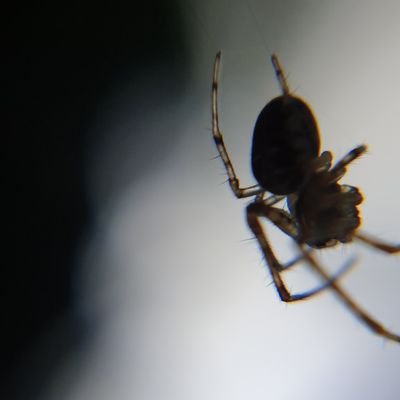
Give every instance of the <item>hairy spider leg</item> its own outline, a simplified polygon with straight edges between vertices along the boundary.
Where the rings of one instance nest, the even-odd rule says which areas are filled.
[[[239,180],[235,172],[231,161],[225,146],[222,134],[219,127],[218,106],[218,85],[219,69],[221,56],[221,52],[218,52],[215,59],[214,66],[212,88],[212,130],[214,141],[227,173],[230,187],[237,198],[241,198],[253,196],[265,192],[263,188],[258,185],[255,185],[243,188],[240,187]]]
[[[330,287],[352,312],[363,322],[375,333],[388,339],[398,342],[400,342],[400,336],[388,330],[379,323],[374,319],[367,314],[361,307],[357,305],[347,293],[335,282],[331,282]],[[329,275],[313,257],[310,253],[306,251],[303,245],[298,243],[299,248],[303,255],[310,265],[322,278],[327,280],[330,279]]]
[[[280,64],[278,58],[275,54],[272,54],[271,59],[276,76],[280,86],[283,93],[283,95],[289,95],[290,93],[289,87],[287,83],[287,82],[283,69]]]
[[[331,277],[328,276],[324,277],[324,284],[314,289],[297,294],[291,294],[286,287],[281,276],[281,272],[291,267],[301,260],[305,258],[304,254],[300,257],[283,266],[276,258],[268,241],[265,233],[259,221],[259,217],[267,218],[283,232],[290,236],[296,241],[297,233],[297,229],[290,216],[284,211],[259,202],[255,202],[248,205],[247,210],[247,220],[249,227],[255,236],[259,244],[274,282],[275,286],[282,301],[287,302],[292,302],[302,300],[310,297],[332,286],[336,280],[349,270],[350,267],[354,265],[356,259],[350,259],[340,270],[335,276]]]

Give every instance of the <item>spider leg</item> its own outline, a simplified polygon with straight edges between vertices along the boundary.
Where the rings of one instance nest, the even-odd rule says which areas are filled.
[[[283,69],[280,64],[278,58],[275,54],[272,54],[271,59],[276,76],[280,86],[283,93],[283,95],[289,95],[290,91],[287,82]]]
[[[334,282],[338,280],[354,266],[356,259],[355,257],[352,257],[340,268],[338,272],[331,277],[322,285],[316,288],[306,292],[303,292],[302,295],[307,294],[306,298],[316,294],[317,294],[329,288]],[[302,261],[306,258],[302,255],[300,255],[290,262],[284,265],[282,272],[290,268],[300,261]],[[312,253],[312,249],[310,250],[306,250],[309,254]]]
[[[400,336],[388,330],[378,322],[367,314],[363,309],[359,307],[345,291],[335,282],[331,282],[330,287],[351,311],[363,322],[375,333],[386,338],[400,343]],[[311,267],[325,280],[329,280],[330,278],[328,274],[312,256],[311,254],[304,249],[303,245],[299,244],[298,245],[304,257],[308,262]]]
[[[261,186],[255,185],[243,188],[239,187],[239,180],[236,175],[231,161],[225,146],[222,134],[219,127],[218,106],[218,84],[219,68],[221,56],[221,52],[218,52],[215,59],[214,66],[212,88],[212,132],[214,141],[227,173],[230,187],[237,198],[242,198],[257,195],[265,191]]]
[[[332,159],[332,155],[331,152],[327,151],[323,151],[320,156],[316,159],[315,172],[317,172],[329,170],[329,169],[331,166]]]
[[[265,192],[264,192],[256,196],[255,202],[256,201],[257,202],[261,201],[262,203],[266,205],[271,206],[279,202],[284,199],[285,199],[286,196],[284,195],[270,195],[267,199],[263,199],[263,196]]]
[[[336,163],[334,167],[330,171],[337,180],[345,173],[345,167],[368,150],[365,144],[357,147],[352,150],[344,157]],[[386,243],[369,235],[362,233],[357,233],[353,235],[361,241],[375,248],[387,253],[392,254],[400,252],[400,244],[394,245]],[[351,191],[356,189],[351,186],[347,185],[341,185],[344,190]]]
[[[394,245],[386,243],[375,238],[370,236],[363,233],[359,233],[357,232],[354,236],[361,241],[377,249],[387,253],[392,254],[400,252],[400,244]]]
[[[286,287],[281,276],[282,271],[291,267],[301,260],[305,258],[304,253],[301,257],[294,260],[285,266],[280,263],[275,256],[265,234],[264,230],[259,222],[259,218],[263,217],[267,218],[281,230],[296,240],[297,233],[297,229],[295,225],[288,214],[282,210],[275,208],[259,202],[255,202],[248,205],[247,210],[247,221],[249,226],[256,238],[260,246],[268,266],[275,285],[281,300],[285,302],[291,302],[306,299],[328,288],[345,272],[354,264],[354,260],[350,260],[334,277],[324,277],[324,284],[312,290],[296,294],[291,294]]]
[[[365,145],[361,145],[357,147],[348,152],[343,158],[338,161],[330,171],[333,177],[337,177],[336,180],[338,180],[343,176],[346,171],[345,172],[345,167],[363,154],[367,151],[367,146]]]

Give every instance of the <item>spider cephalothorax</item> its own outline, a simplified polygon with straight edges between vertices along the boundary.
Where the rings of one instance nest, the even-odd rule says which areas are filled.
[[[332,182],[332,176],[330,172],[325,170],[316,173],[311,176],[307,182],[303,185],[298,193],[289,196],[288,203],[291,213],[295,221],[297,221],[299,233],[297,240],[315,248],[331,247],[339,242],[343,243],[350,242],[354,235],[355,230],[359,227],[361,223],[357,206],[362,202],[363,198],[359,190],[355,187],[347,185],[341,185],[335,181]]]
[[[320,154],[320,140],[316,120],[310,108],[304,100],[291,94],[285,77],[277,57],[272,55],[271,60],[283,94],[273,99],[263,108],[258,117],[254,129],[251,159],[252,170],[258,184],[253,186],[241,188],[225,146],[219,126],[217,100],[219,67],[221,55],[219,52],[215,58],[212,88],[212,129],[214,141],[225,167],[231,189],[237,198],[254,196],[254,200],[246,208],[247,222],[260,246],[272,276],[275,286],[282,301],[291,302],[307,298],[327,288],[331,288],[359,319],[377,334],[400,343],[400,335],[391,332],[373,319],[352,300],[337,283],[340,273],[332,278],[312,255],[313,248],[324,248],[351,241],[355,238],[375,248],[390,254],[400,252],[400,245],[390,245],[359,232],[360,220],[358,206],[363,200],[362,195],[356,187],[338,183],[345,174],[347,165],[366,152],[366,145],[358,146],[332,166],[332,154],[326,151]],[[287,289],[280,273],[302,260],[306,261],[320,276],[325,281],[322,286],[307,292],[292,295]],[[297,243],[301,256],[285,266],[280,263],[273,252],[260,221],[263,217],[269,220]],[[284,199],[288,202],[289,212],[273,206]],[[270,197],[264,197],[269,191]],[[347,268],[353,263],[347,263]]]

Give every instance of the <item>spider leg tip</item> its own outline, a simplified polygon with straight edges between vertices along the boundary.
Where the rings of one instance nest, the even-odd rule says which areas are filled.
[[[360,154],[368,152],[368,145],[366,144],[362,144],[357,147],[357,154]]]

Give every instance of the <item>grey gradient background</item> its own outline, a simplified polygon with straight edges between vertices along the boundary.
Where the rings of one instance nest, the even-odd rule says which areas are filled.
[[[155,399],[187,400],[248,399],[371,399],[394,400],[400,397],[400,347],[372,335],[330,292],[303,303],[288,305],[280,302],[255,242],[246,240],[251,236],[244,222],[245,201],[235,200],[226,183],[221,161],[211,159],[217,154],[210,133],[210,94],[212,65],[217,49],[223,52],[220,101],[221,123],[228,149],[243,185],[254,184],[249,165],[252,127],[260,109],[279,92],[269,60],[270,52],[277,52],[288,75],[290,87],[311,104],[320,124],[323,150],[331,150],[337,158],[359,143],[368,143],[370,152],[352,166],[343,181],[360,187],[365,196],[362,211],[364,229],[384,239],[400,240],[399,187],[400,104],[398,94],[400,83],[400,4],[395,1],[197,1],[181,2],[193,63],[185,93],[178,96],[164,84],[169,79],[154,70],[143,76],[143,108],[138,108],[128,84],[117,90],[91,128],[100,139],[87,164],[87,184],[92,205],[96,208],[97,224],[84,243],[79,261],[83,271],[77,279],[77,310],[98,329],[87,351],[72,355],[48,385],[46,398],[62,400]],[[356,244],[320,254],[323,262],[334,269],[353,253],[360,257],[356,269],[344,279],[343,285],[359,303],[388,327],[400,333],[400,261]],[[297,292],[317,284],[304,266],[286,275],[291,289]],[[279,258],[289,260],[296,251],[273,227],[266,226]],[[157,102],[145,96],[160,87]]]

